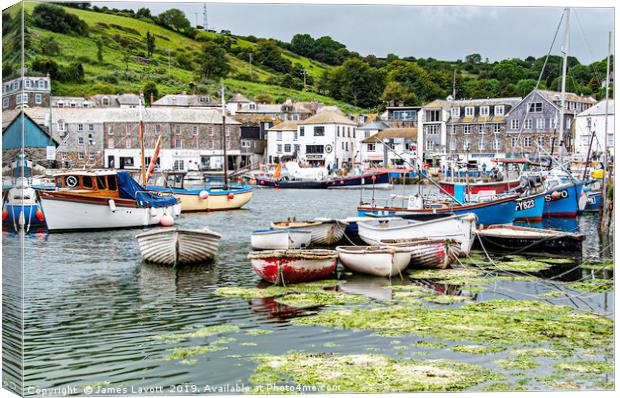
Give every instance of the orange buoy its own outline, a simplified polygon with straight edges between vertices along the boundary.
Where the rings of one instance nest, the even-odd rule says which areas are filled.
[[[551,195],[552,198],[555,199],[559,199],[561,197],[561,193],[558,191],[554,191]]]
[[[5,208],[2,213],[2,219],[3,221],[7,218],[9,213],[8,211],[9,210]]]
[[[230,200],[234,199],[235,196],[233,195],[235,194],[229,193],[228,192],[227,197],[229,200]]]
[[[209,195],[209,193],[205,190],[201,190],[203,191],[200,191],[199,195],[200,199],[204,200],[208,199]]]
[[[170,215],[164,214],[160,220],[160,224],[163,226],[168,227],[174,225],[174,220]]]
[[[41,209],[37,209],[35,213],[36,218],[41,222],[43,222],[45,219],[43,212],[42,213]]]

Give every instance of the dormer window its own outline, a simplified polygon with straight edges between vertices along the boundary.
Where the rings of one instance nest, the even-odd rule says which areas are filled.
[[[102,99],[102,103],[104,106],[108,106],[109,104],[109,98],[107,97],[103,97]]]
[[[209,97],[207,96],[200,96],[199,98],[199,102],[204,103],[208,103],[209,101]]]
[[[451,109],[451,116],[454,117],[460,117],[460,108],[458,107],[454,107],[452,108]]]
[[[256,104],[254,103],[250,103],[249,105],[249,109],[252,110],[256,110]]]
[[[505,109],[504,105],[496,105],[494,108],[494,115],[497,116],[503,116],[505,113]]]
[[[474,115],[474,107],[465,107],[465,117],[473,117]]]
[[[490,113],[490,109],[489,106],[484,106],[480,107],[480,116],[484,117],[488,117]]]

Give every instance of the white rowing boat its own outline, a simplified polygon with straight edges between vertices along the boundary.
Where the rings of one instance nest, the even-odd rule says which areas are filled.
[[[400,274],[409,264],[411,256],[411,250],[407,248],[380,246],[340,246],[336,248],[340,259],[345,268],[357,272],[376,276],[389,277]]]
[[[454,240],[446,239],[431,239],[424,238],[420,239],[411,239],[381,240],[380,243],[387,246],[405,248],[411,250],[411,256],[410,265],[417,268],[445,269],[449,265],[454,262],[461,253],[460,244]]]
[[[212,261],[218,250],[221,235],[206,228],[199,230],[194,230],[173,227],[169,228],[161,228],[141,233],[136,236],[142,256],[146,261],[158,264],[170,265],[174,266],[184,264],[193,264],[204,263]]]
[[[312,234],[311,243],[315,245],[335,245],[343,238],[347,223],[341,220],[325,219],[318,219],[307,221],[298,221],[293,219],[293,220],[274,222],[271,225],[273,229],[298,229],[309,230]]]
[[[271,229],[269,230],[258,230],[253,232],[251,236],[251,245],[253,249],[262,250],[281,250],[307,248],[311,243],[312,232],[308,230],[294,229]]]

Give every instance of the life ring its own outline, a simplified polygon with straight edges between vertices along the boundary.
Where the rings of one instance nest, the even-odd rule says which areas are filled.
[[[68,176],[65,180],[66,185],[69,187],[76,187],[78,184],[78,180],[76,176]]]

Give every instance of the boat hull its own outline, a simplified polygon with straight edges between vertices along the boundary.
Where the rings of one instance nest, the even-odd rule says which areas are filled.
[[[181,201],[181,212],[217,211],[232,210],[241,208],[251,200],[253,193],[252,189],[249,187],[239,189],[225,190],[214,192],[210,192],[206,199],[201,199],[200,195],[200,191],[162,188],[149,186],[149,190],[157,192],[172,193],[172,195]],[[228,198],[228,194],[233,194],[232,198]]]
[[[113,211],[106,198],[80,198],[68,196],[67,198],[58,198],[41,195],[40,199],[41,207],[45,216],[48,231],[66,231],[146,227],[159,224],[162,218],[166,215],[174,217],[180,213],[180,204],[163,207],[136,207],[138,206],[125,204],[136,201],[115,200],[116,209]]]
[[[413,239],[411,240],[383,240],[379,243],[389,246],[400,247],[404,247],[409,249],[411,254],[410,266],[417,268],[432,269],[444,269],[449,265],[454,262],[461,252],[458,243],[442,239],[432,240],[434,239]]]
[[[439,185],[446,191],[461,201],[465,201],[465,195],[469,194],[476,195],[482,192],[486,192],[490,191],[496,194],[500,194],[506,192],[519,186],[521,182],[518,180],[513,180],[511,181],[506,181],[483,183],[473,183],[469,184],[469,188],[466,188],[468,184],[464,183],[445,181],[439,182]]]
[[[551,230],[543,230],[532,228],[512,226],[511,225],[505,226],[500,226],[502,225],[480,230],[477,233],[480,239],[476,239],[476,246],[480,247],[484,244],[484,249],[499,252],[519,253],[543,256],[551,255],[556,256],[576,258],[581,258],[584,235]]]
[[[383,277],[389,277],[399,275],[409,264],[411,257],[411,253],[408,249],[396,248],[385,248],[357,246],[349,247],[340,246],[336,248],[339,254],[339,258],[344,267],[354,272]]]
[[[577,183],[564,184],[553,188],[547,191],[545,197],[545,204],[543,213],[543,217],[568,217],[572,218],[576,217],[579,210],[579,199],[581,194],[583,183],[579,182]]]
[[[277,229],[299,229],[311,231],[311,243],[314,245],[322,245],[331,246],[336,244],[342,240],[346,229],[347,224],[337,221],[326,221],[316,225],[301,225],[298,227],[293,227],[289,225],[294,225],[296,224],[280,223],[272,223],[272,228]]]
[[[360,189],[364,188],[371,189],[390,189],[394,186],[390,182],[390,177],[388,172],[383,172],[385,173],[367,174],[358,176],[335,178],[329,182],[328,187],[330,189]]]
[[[7,211],[6,212],[6,217],[3,216],[3,224],[11,226],[15,226],[20,225],[20,215],[23,211],[24,217],[24,225],[39,226],[45,226],[45,219],[41,220],[36,216],[36,212],[40,209],[38,204],[32,205],[18,205],[6,204],[4,207],[3,212]]]
[[[251,245],[253,249],[262,250],[278,250],[297,249],[309,247],[311,243],[312,233],[309,231],[293,229],[287,230],[273,230],[255,231],[251,236]]]
[[[332,276],[336,270],[337,260],[337,253],[325,256],[305,256],[289,251],[272,251],[270,252],[263,252],[251,253],[250,256],[252,267],[255,273],[264,280],[271,283],[278,284],[296,283],[313,281],[323,279]]]
[[[600,191],[596,192],[592,191],[586,194],[586,205],[583,211],[584,212],[598,212],[600,209],[601,193]]]
[[[136,236],[142,256],[148,262],[159,264],[175,266],[178,265],[206,263],[212,261],[218,251],[219,245],[220,235],[209,230],[190,230],[175,228],[160,228],[143,233]]]
[[[545,203],[545,194],[541,193],[516,199],[516,208],[514,221],[540,222],[543,218],[543,214]]]
[[[328,186],[328,181],[298,180],[279,180],[257,177],[256,178],[256,185],[262,187],[274,188],[283,189],[326,189]]]
[[[423,222],[407,222],[407,220],[389,220],[382,224],[378,223],[358,222],[359,237],[369,245],[378,245],[384,240],[414,239],[418,238],[441,239],[453,239],[459,243],[461,252],[466,256],[470,251],[475,237],[476,217],[472,214],[458,216],[457,215],[440,219]]]

